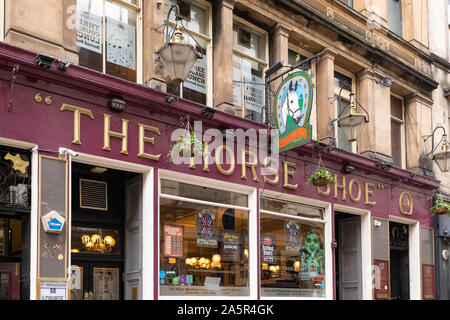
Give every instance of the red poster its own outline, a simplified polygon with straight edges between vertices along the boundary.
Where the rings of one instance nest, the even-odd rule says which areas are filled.
[[[374,260],[375,267],[373,271],[374,272],[374,276],[375,300],[384,300],[390,298],[390,290],[389,267],[389,262],[385,260]]]
[[[183,258],[183,227],[181,226],[164,225],[164,257],[172,257]]]
[[[427,265],[423,264],[422,266],[423,290],[423,299],[435,299],[435,272],[434,268],[436,268],[432,265]]]

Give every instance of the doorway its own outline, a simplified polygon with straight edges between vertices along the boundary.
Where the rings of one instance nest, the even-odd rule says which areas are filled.
[[[140,264],[139,254],[140,240],[139,235],[131,240],[128,232],[131,224],[135,225],[140,216],[140,212],[141,190],[129,186],[139,186],[141,175],[134,173],[82,164],[74,162],[72,170],[72,215],[71,238],[71,281],[70,300],[121,300],[129,298],[126,289],[129,276],[127,270],[139,268],[130,264]],[[132,281],[139,283],[139,278]],[[130,205],[130,201],[136,202]],[[139,239],[135,243],[133,239]]]
[[[391,300],[410,300],[409,257],[409,225],[393,222],[389,222],[390,248],[390,274],[391,296]]]
[[[362,287],[362,279],[361,230],[361,217],[356,215],[346,214],[348,213],[335,212],[335,238],[337,241],[337,247],[335,251],[336,288],[336,300],[361,300],[363,296]]]

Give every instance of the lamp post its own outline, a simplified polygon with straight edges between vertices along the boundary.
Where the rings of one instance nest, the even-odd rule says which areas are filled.
[[[176,24],[171,37],[169,34],[169,18],[172,10],[176,10],[177,16],[179,12],[179,6],[173,2],[170,8],[164,25],[165,29],[165,42],[163,46],[155,52],[157,56],[166,68],[172,81],[179,82],[183,82],[188,75],[198,58],[202,58],[202,55],[190,44],[184,42],[182,30],[186,31],[197,44],[197,42],[181,24],[178,24],[178,18],[176,18]]]
[[[449,144],[447,140],[447,135],[444,127],[438,126],[433,130],[432,134],[424,137],[424,142],[428,140],[431,136],[432,140],[432,150],[428,154],[424,155],[424,159],[428,160],[430,154],[434,154],[432,158],[441,171],[442,172],[446,172],[450,171],[450,157]],[[440,142],[439,142],[435,148],[435,144],[434,135],[437,129],[443,129],[444,133]],[[437,153],[433,153],[438,147],[442,141],[441,151]]]
[[[365,123],[369,122],[369,115],[359,102],[355,99],[353,91],[352,93],[351,91],[349,104],[341,111],[337,118],[330,121],[331,126],[333,126],[335,121],[342,130],[347,139],[351,142],[356,141],[362,131],[364,127]],[[342,102],[341,96],[343,88],[350,85],[345,85],[340,89],[338,97],[337,97],[339,105],[340,106]],[[357,112],[357,105],[365,112],[365,114]],[[347,112],[344,116],[344,114],[347,110]]]

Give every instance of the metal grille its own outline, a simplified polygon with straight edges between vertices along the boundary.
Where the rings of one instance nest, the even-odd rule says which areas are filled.
[[[7,206],[23,208],[30,208],[30,198],[31,192],[30,188],[31,180],[31,169],[29,154],[25,152],[17,152],[13,150],[4,150],[0,149],[0,206]]]
[[[84,179],[80,179],[80,208],[107,211],[108,209],[107,186],[106,182]]]

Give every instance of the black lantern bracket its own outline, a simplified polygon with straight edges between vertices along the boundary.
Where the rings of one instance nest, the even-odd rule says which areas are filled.
[[[431,136],[432,140],[432,150],[428,153],[424,155],[423,156],[424,160],[430,160],[433,158],[429,156],[432,154],[433,154],[442,142],[447,143],[447,136],[445,128],[442,126],[437,126],[430,135],[423,136],[423,141],[426,142]],[[435,133],[438,129],[442,129],[444,133],[443,134],[441,139],[439,143],[435,146],[435,137],[434,139]]]

